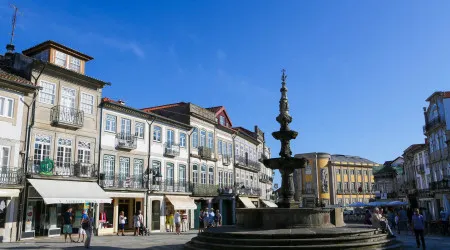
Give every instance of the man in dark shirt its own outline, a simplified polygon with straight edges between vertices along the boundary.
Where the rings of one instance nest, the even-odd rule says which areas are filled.
[[[71,238],[72,230],[72,208],[68,208],[68,209],[63,215],[64,224],[63,227],[63,231],[65,238],[65,242],[67,242],[67,236],[68,234],[71,242],[76,242]]]

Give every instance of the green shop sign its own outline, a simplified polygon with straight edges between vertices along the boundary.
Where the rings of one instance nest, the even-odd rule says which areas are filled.
[[[53,175],[54,163],[54,161],[48,158],[45,158],[44,160],[40,162],[40,174],[45,175]]]

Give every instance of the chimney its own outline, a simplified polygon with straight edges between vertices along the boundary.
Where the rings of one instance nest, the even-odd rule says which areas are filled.
[[[124,101],[119,99],[118,102],[119,104],[124,105],[125,105],[125,102]]]
[[[7,52],[5,54],[5,58],[9,60],[11,60],[14,54],[15,46],[12,44],[7,44],[6,46]]]

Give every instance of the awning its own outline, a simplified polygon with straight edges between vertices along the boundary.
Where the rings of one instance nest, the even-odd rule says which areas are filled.
[[[106,192],[106,193],[109,197],[116,198],[145,198],[145,193],[143,192]]]
[[[278,207],[276,204],[271,201],[267,200],[265,200],[261,199],[262,202],[268,207],[274,207],[274,208]]]
[[[0,189],[0,197],[19,197],[20,191],[19,189]]]
[[[111,203],[111,198],[99,187],[97,183],[93,182],[66,181],[54,180],[28,179],[28,180],[36,190],[43,198],[46,204],[64,204],[87,203]]]
[[[187,196],[174,196],[166,195],[167,199],[171,202],[174,207],[175,210],[180,210],[197,209],[197,205],[194,203],[193,199]]]
[[[239,196],[238,198],[239,198],[246,208],[256,208],[256,207],[251,201],[248,197],[243,197]]]

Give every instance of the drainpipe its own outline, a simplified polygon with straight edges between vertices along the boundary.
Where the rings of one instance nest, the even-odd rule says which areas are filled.
[[[232,155],[234,155],[232,163],[233,165],[233,183],[234,181],[233,189],[235,189],[234,203],[232,209],[233,209],[232,216],[232,223],[234,226],[236,219],[236,211],[236,194],[239,187],[237,189],[236,186],[236,169],[235,165],[236,161],[236,157],[235,152],[236,152],[235,147],[235,139],[238,133],[238,131],[235,131],[232,136],[232,145],[233,143],[232,151]]]
[[[186,146],[188,149],[188,157],[187,168],[187,172],[189,175],[189,181],[187,181],[188,188],[190,188],[187,190],[191,191],[191,155],[191,136],[194,130],[194,128],[191,128],[188,133],[187,136]],[[190,229],[192,224],[194,223],[188,223]],[[191,221],[191,217],[192,218],[190,215],[188,221]],[[188,214],[190,212],[189,210]]]
[[[25,134],[25,155],[23,163],[22,161],[24,175],[26,176],[26,173],[30,148],[31,129],[34,125],[35,119],[35,103],[37,96],[37,92],[43,88],[39,87],[33,94],[33,98],[30,104],[28,104],[21,100],[26,107],[27,105],[27,114]],[[19,206],[19,210],[17,216],[17,221],[19,221],[19,225],[16,230],[17,230],[16,235],[16,241],[19,241],[21,238],[21,234],[22,230],[21,229],[23,225],[23,221],[25,214],[21,212],[24,210],[26,199],[25,191],[27,193],[27,183],[25,179],[23,192],[20,193],[19,198],[20,202]],[[31,76],[34,80],[34,85],[38,86],[37,85],[38,81],[47,65],[43,63],[43,66],[39,73],[36,79],[31,72]],[[32,118],[30,122],[30,107],[32,112],[31,114]],[[23,214],[23,216],[20,215]]]
[[[147,193],[148,191],[150,186],[149,184],[150,180],[150,176],[151,158],[151,127],[153,123],[156,119],[154,116],[150,123],[146,120],[146,122],[149,126],[148,141],[148,158],[147,181]],[[144,198],[144,203],[146,215],[146,222],[145,224],[148,229],[148,217],[147,204],[148,200],[147,196],[149,195],[145,195]]]
[[[317,198],[319,202],[320,205],[320,194],[319,177],[320,171],[318,171],[318,154],[316,151],[315,156],[315,163],[316,179],[317,196]]]

